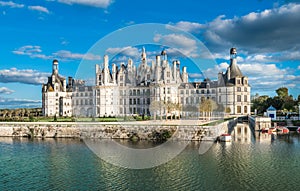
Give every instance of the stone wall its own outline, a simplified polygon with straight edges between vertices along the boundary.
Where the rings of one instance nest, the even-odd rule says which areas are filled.
[[[227,131],[229,122],[229,120],[216,126],[185,125],[181,124],[177,125],[157,124],[139,124],[131,123],[133,124],[103,123],[61,123],[63,122],[55,123],[42,123],[14,122],[0,123],[0,136],[13,137],[25,137],[48,138],[91,138],[114,139],[125,139],[148,140],[164,139],[172,137],[175,140],[215,140],[216,137]]]

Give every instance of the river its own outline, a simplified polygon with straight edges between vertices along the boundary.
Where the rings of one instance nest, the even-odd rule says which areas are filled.
[[[87,147],[84,141],[77,139],[38,139],[16,138],[0,138],[0,190],[157,190],[273,190],[299,190],[300,166],[300,135],[292,131],[289,135],[260,135],[257,131],[254,136],[249,129],[245,136],[235,135],[231,143],[215,143],[203,154],[198,153],[202,143],[192,141],[177,157],[166,163],[152,168],[135,170],[115,166],[102,160]],[[124,141],[127,146],[134,147],[149,147],[153,143],[145,142],[133,143]]]

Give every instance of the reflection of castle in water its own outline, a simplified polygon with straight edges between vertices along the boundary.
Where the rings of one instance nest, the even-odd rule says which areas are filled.
[[[248,123],[238,123],[234,128],[233,133],[234,141],[238,141],[244,143],[249,143],[251,142],[252,132],[250,128]]]

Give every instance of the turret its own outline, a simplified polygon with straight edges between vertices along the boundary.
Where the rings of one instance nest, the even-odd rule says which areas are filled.
[[[163,49],[161,53],[162,59],[163,60],[167,60],[167,54],[165,49]]]
[[[57,76],[58,72],[58,60],[54,59],[56,60],[53,60],[53,70],[52,74],[56,74]]]
[[[143,63],[145,63],[147,58],[146,57],[146,52],[144,46],[142,49],[141,59]]]
[[[183,83],[187,83],[188,81],[188,77],[187,70],[186,72],[187,67],[183,67],[182,72],[182,77]]]
[[[108,69],[108,62],[109,58],[108,55],[105,55],[103,59],[103,65],[104,69]]]
[[[116,81],[116,77],[117,71],[116,64],[112,64],[112,81],[115,85]]]
[[[66,92],[66,88],[67,84],[66,85],[66,80],[64,78],[63,83],[63,91]]]

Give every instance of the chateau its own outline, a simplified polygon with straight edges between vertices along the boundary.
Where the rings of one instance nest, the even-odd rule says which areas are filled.
[[[248,77],[244,76],[237,65],[236,54],[236,48],[231,48],[230,53],[230,64],[225,73],[219,72],[217,81],[213,81],[206,79],[201,82],[189,82],[187,70],[185,66],[180,69],[180,61],[174,60],[170,65],[167,58],[167,53],[164,49],[149,66],[146,53],[144,47],[141,56],[141,60],[138,66],[134,65],[133,60],[129,59],[127,64],[121,63],[120,67],[113,63],[110,69],[108,55],[104,55],[102,67],[96,65],[95,71],[96,77],[94,86],[86,86],[83,81],[73,79],[70,76],[67,83],[65,78],[58,75],[58,61],[54,59],[52,75],[48,79],[48,84],[43,84],[42,91],[42,102],[43,114],[46,116],[92,116],[96,117],[113,116],[121,116],[137,114],[144,115],[154,115],[150,110],[151,103],[172,103],[181,105],[181,115],[188,106],[199,108],[201,102],[207,99],[211,99],[229,113],[237,115],[250,114],[250,87],[248,83]],[[166,108],[161,114],[166,114]]]

